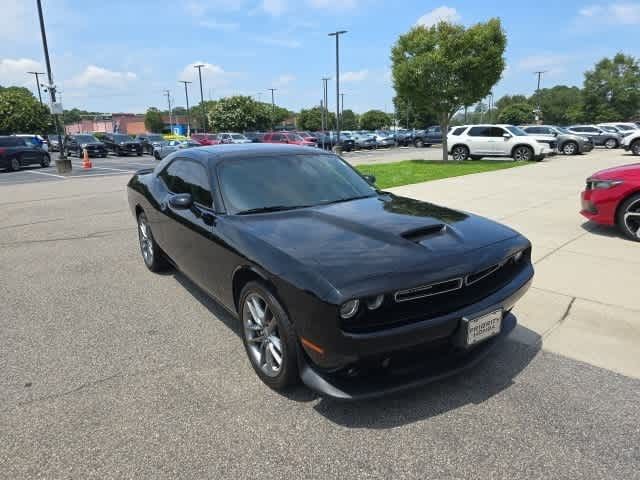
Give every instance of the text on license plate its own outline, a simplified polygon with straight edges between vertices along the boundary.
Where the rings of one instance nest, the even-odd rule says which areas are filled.
[[[502,310],[497,310],[482,316],[468,320],[467,339],[467,345],[472,345],[494,336],[500,333],[502,316]]]

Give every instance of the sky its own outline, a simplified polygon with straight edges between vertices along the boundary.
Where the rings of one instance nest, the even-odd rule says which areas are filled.
[[[581,86],[584,72],[602,58],[620,51],[639,57],[640,1],[615,0],[601,3],[584,0],[509,2],[385,0],[113,0],[42,0],[54,78],[65,108],[81,108],[89,111],[142,113],[150,106],[166,108],[165,90],[170,90],[175,105],[185,106],[184,86],[178,80],[188,80],[191,106],[201,99],[195,64],[206,64],[202,71],[205,100],[237,94],[249,95],[258,100],[271,101],[270,88],[275,88],[276,103],[295,111],[317,105],[322,97],[322,77],[330,77],[329,108],[335,109],[335,39],[326,35],[331,31],[348,30],[340,39],[341,91],[345,94],[343,107],[360,113],[373,108],[391,112],[394,93],[391,78],[389,53],[397,38],[417,24],[430,25],[442,19],[468,25],[499,16],[507,35],[506,70],[494,90],[496,99],[505,94],[531,94],[536,88],[535,70],[544,70],[543,87],[561,84]],[[0,85],[22,85],[35,91],[35,80],[27,71],[46,71],[35,0],[0,0]]]

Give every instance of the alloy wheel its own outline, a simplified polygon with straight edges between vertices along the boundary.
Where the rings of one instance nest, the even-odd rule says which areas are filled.
[[[623,220],[626,227],[630,233],[640,239],[640,198],[628,206],[623,216]]]
[[[576,153],[577,149],[577,145],[573,142],[567,142],[563,147],[563,153],[566,155],[573,155]]]
[[[604,144],[607,149],[612,149],[617,147],[617,141],[614,139],[608,139]]]
[[[528,161],[530,160],[532,156],[530,148],[526,147],[519,147],[515,150],[514,155],[514,159],[517,161]]]
[[[635,155],[640,155],[640,141],[636,141],[632,144],[631,149],[632,153]]]
[[[246,297],[243,312],[243,325],[248,348],[252,362],[267,376],[274,377],[279,374],[284,363],[284,353],[280,336],[278,330],[278,325],[276,317],[263,297],[256,293],[251,293]]]
[[[457,146],[459,147],[455,147],[452,153],[452,156],[455,161],[463,161],[467,159],[468,153],[466,148],[462,146]]]
[[[153,243],[150,229],[144,214],[140,214],[138,222],[138,226],[139,240],[141,252],[143,256],[145,263],[149,266],[153,264],[154,257]]]

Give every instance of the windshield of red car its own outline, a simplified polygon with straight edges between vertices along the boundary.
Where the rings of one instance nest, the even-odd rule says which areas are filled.
[[[306,155],[290,155],[274,157],[253,157],[244,159],[223,161],[219,167],[219,179],[224,202],[229,213],[236,213],[248,210],[273,207],[292,208],[317,205],[376,195],[376,190],[348,165],[335,155],[308,154]]]

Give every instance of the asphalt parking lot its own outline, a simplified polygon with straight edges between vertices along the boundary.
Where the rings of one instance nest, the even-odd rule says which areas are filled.
[[[640,297],[636,296],[640,245],[624,240],[612,230],[592,227],[579,216],[579,193],[587,176],[598,169],[639,160],[620,151],[597,151],[585,156],[561,157],[524,167],[396,188],[398,193],[479,213],[517,228],[533,241],[537,274],[533,287],[515,310],[520,325],[513,335],[475,368],[459,376],[414,391],[370,402],[347,404],[318,398],[302,387],[282,396],[261,384],[247,361],[235,321],[180,274],[153,275],[146,270],[139,255],[135,224],[126,206],[125,185],[132,171],[155,163],[151,157],[94,159],[94,169],[78,173],[79,160],[74,158],[74,176],[68,180],[45,175],[51,168],[0,174],[0,474],[0,478],[495,478],[640,479]],[[349,154],[381,161],[398,153]],[[427,155],[440,153],[437,149],[421,149]]]

